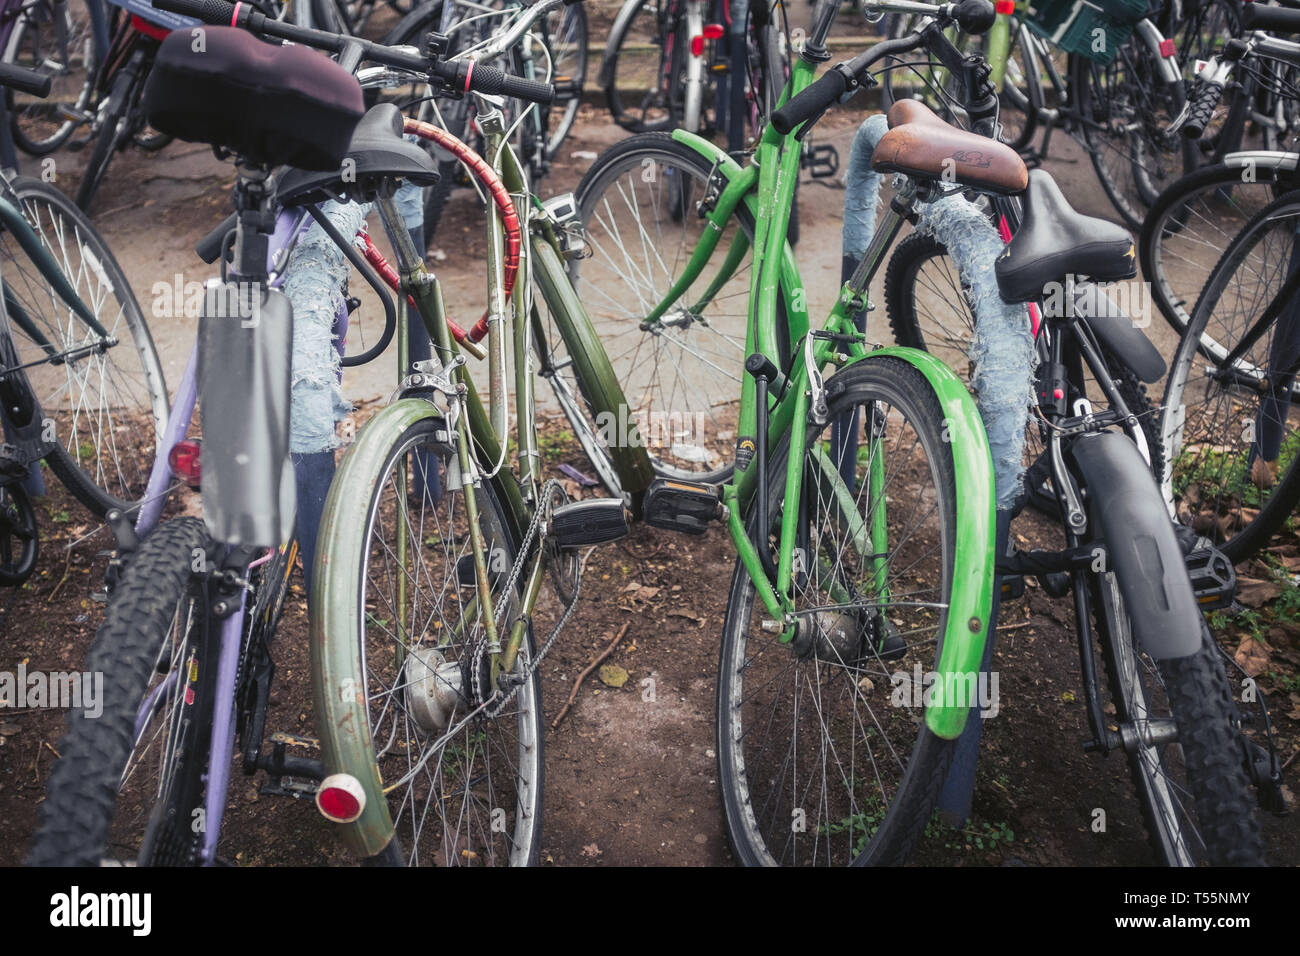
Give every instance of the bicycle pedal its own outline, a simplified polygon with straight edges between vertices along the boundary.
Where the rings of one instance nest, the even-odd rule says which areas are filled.
[[[1001,600],[1015,600],[1023,597],[1025,590],[1025,581],[1022,575],[1002,576],[1001,593]]]
[[[577,98],[582,94],[582,83],[571,77],[562,76],[556,78],[553,82],[556,102],[563,102]]]
[[[839,169],[839,159],[838,152],[832,144],[819,144],[813,146],[801,156],[801,164],[813,178],[829,178],[835,176]]]
[[[314,798],[319,788],[318,782],[309,780],[299,780],[285,776],[278,784],[267,782],[259,790],[259,794],[264,795],[285,796],[295,799]]]
[[[657,478],[651,484],[644,497],[643,510],[645,522],[655,527],[697,535],[706,532],[708,523],[720,517],[722,511],[716,487],[709,484]]]
[[[1236,587],[1236,572],[1230,560],[1216,548],[1210,546],[1192,551],[1184,558],[1198,606],[1203,612],[1228,607],[1234,602]]]
[[[592,498],[568,503],[555,508],[551,513],[550,538],[561,548],[572,548],[602,544],[622,538],[628,534],[629,527],[621,498]]]

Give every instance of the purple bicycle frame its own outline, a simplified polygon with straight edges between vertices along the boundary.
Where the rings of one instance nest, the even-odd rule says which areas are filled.
[[[234,747],[234,707],[235,683],[245,614],[244,595],[241,591],[239,607],[222,621],[214,714],[206,781],[204,829],[201,863],[205,866],[214,865],[230,777],[230,756]],[[135,525],[136,534],[143,539],[158,525],[171,481],[169,454],[174,445],[186,438],[197,400],[198,343],[196,339],[172,407],[166,430],[154,461],[144,500]],[[268,273],[312,223],[305,210],[282,211],[278,215],[268,251]],[[156,707],[170,694],[156,691],[146,698],[138,711],[135,723],[137,740]],[[347,331],[348,311],[345,302],[336,316],[334,330],[340,344]],[[285,278],[283,272],[271,279],[270,286],[277,289]],[[172,691],[180,684],[173,680]]]

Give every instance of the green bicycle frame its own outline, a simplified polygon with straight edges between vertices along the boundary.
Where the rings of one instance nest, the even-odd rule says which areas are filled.
[[[725,183],[712,210],[703,213],[714,228],[705,229],[682,274],[646,321],[657,321],[701,274],[735,208],[743,201],[756,220],[745,354],[760,352],[785,371],[789,384],[782,399],[770,403],[767,441],[770,449],[786,437],[792,452],[788,457],[783,500],[799,501],[805,476],[804,456],[796,452],[806,446],[810,396],[806,364],[780,354],[777,325],[779,304],[784,305],[792,344],[806,338],[809,329],[804,290],[786,235],[800,159],[800,144],[793,134],[782,137],[769,125],[758,142],[756,163],[743,168],[719,148],[699,136],[678,129],[672,136],[708,160]],[[892,356],[915,366],[932,386],[947,420],[959,496],[951,600],[937,668],[943,677],[978,674],[987,635],[993,579],[994,519],[993,473],[987,439],[976,405],[962,381],[939,360],[922,351],[898,347],[869,351],[850,317],[865,306],[865,288],[902,221],[882,228],[854,278],[845,285],[823,328],[850,341],[815,338],[812,349],[814,365],[820,370],[832,364],[842,367],[877,356]],[[769,579],[746,525],[760,468],[768,467],[750,454],[738,454],[734,479],[721,490],[731,539],[767,613],[783,627],[782,641],[793,640],[795,620],[791,586],[799,509],[787,508],[782,513],[776,580]],[[835,469],[816,456],[818,481],[830,485],[830,500],[844,502],[843,524],[864,559],[875,563],[876,581],[883,581],[884,569],[872,556],[886,551],[884,509],[876,508],[869,527],[851,505],[854,499]],[[939,737],[952,740],[960,734],[970,713],[967,705],[938,701],[926,710],[926,726]],[[754,381],[743,377],[737,444],[738,453],[754,449],[758,417]],[[723,277],[708,284],[706,300],[742,262],[746,239],[738,232],[723,262]],[[801,58],[795,60],[783,102],[811,83],[816,67]],[[883,478],[878,455],[873,455],[873,483]]]

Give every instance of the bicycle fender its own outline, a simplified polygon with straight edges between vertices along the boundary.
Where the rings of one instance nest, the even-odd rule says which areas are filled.
[[[1132,616],[1132,629],[1141,648],[1157,659],[1185,657],[1197,652],[1201,645],[1200,613],[1187,575],[1183,553],[1176,540],[1172,524],[1150,470],[1133,441],[1119,432],[1100,432],[1079,437],[1070,451],[1089,490],[1091,516],[1107,546],[1107,566],[1115,572],[1127,608],[1142,608],[1144,613]]]
[[[628,2],[622,6],[611,25],[598,77],[599,89],[606,90],[613,82],[613,72],[615,61],[610,54],[617,49],[633,18],[645,4],[645,0],[639,2]]]
[[[346,630],[341,622],[354,621],[363,611],[356,581],[336,581],[331,556],[365,547],[354,522],[339,521],[337,514],[366,506],[356,498],[355,474],[373,473],[396,441],[406,430],[421,420],[439,415],[438,409],[423,399],[407,398],[385,407],[360,429],[330,488],[322,516],[311,599],[310,648],[314,705],[324,767],[328,774],[347,773],[358,779],[365,793],[364,809],[357,821],[339,825],[341,840],[350,852],[362,858],[376,855],[387,846],[395,830],[379,777],[371,772],[369,722],[360,650],[329,636]]]
[[[1075,285],[1075,313],[1119,359],[1144,382],[1153,383],[1164,380],[1167,370],[1165,360],[1159,351],[1133,322],[1122,305],[1103,289],[1090,282]]]
[[[944,413],[945,437],[952,450],[957,496],[957,528],[951,601],[933,687],[934,699],[925,709],[926,726],[937,736],[949,740],[959,737],[971,712],[971,700],[966,694],[945,703],[943,689],[976,687],[987,638],[993,590],[996,538],[994,475],[989,444],[977,406],[967,387],[946,364],[927,352],[895,345],[877,350],[850,363],[867,362],[878,356],[893,356],[917,367],[932,387]]]

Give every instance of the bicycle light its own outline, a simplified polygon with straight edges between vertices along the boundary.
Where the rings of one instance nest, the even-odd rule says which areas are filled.
[[[359,781],[352,774],[336,773],[325,778],[321,783],[316,795],[316,803],[319,810],[326,819],[336,823],[350,823],[359,818],[364,809],[366,800],[365,793]]]
[[[197,490],[200,486],[201,474],[201,442],[196,439],[185,439],[176,443],[171,449],[168,455],[168,464],[174,476],[184,481],[192,488]]]

